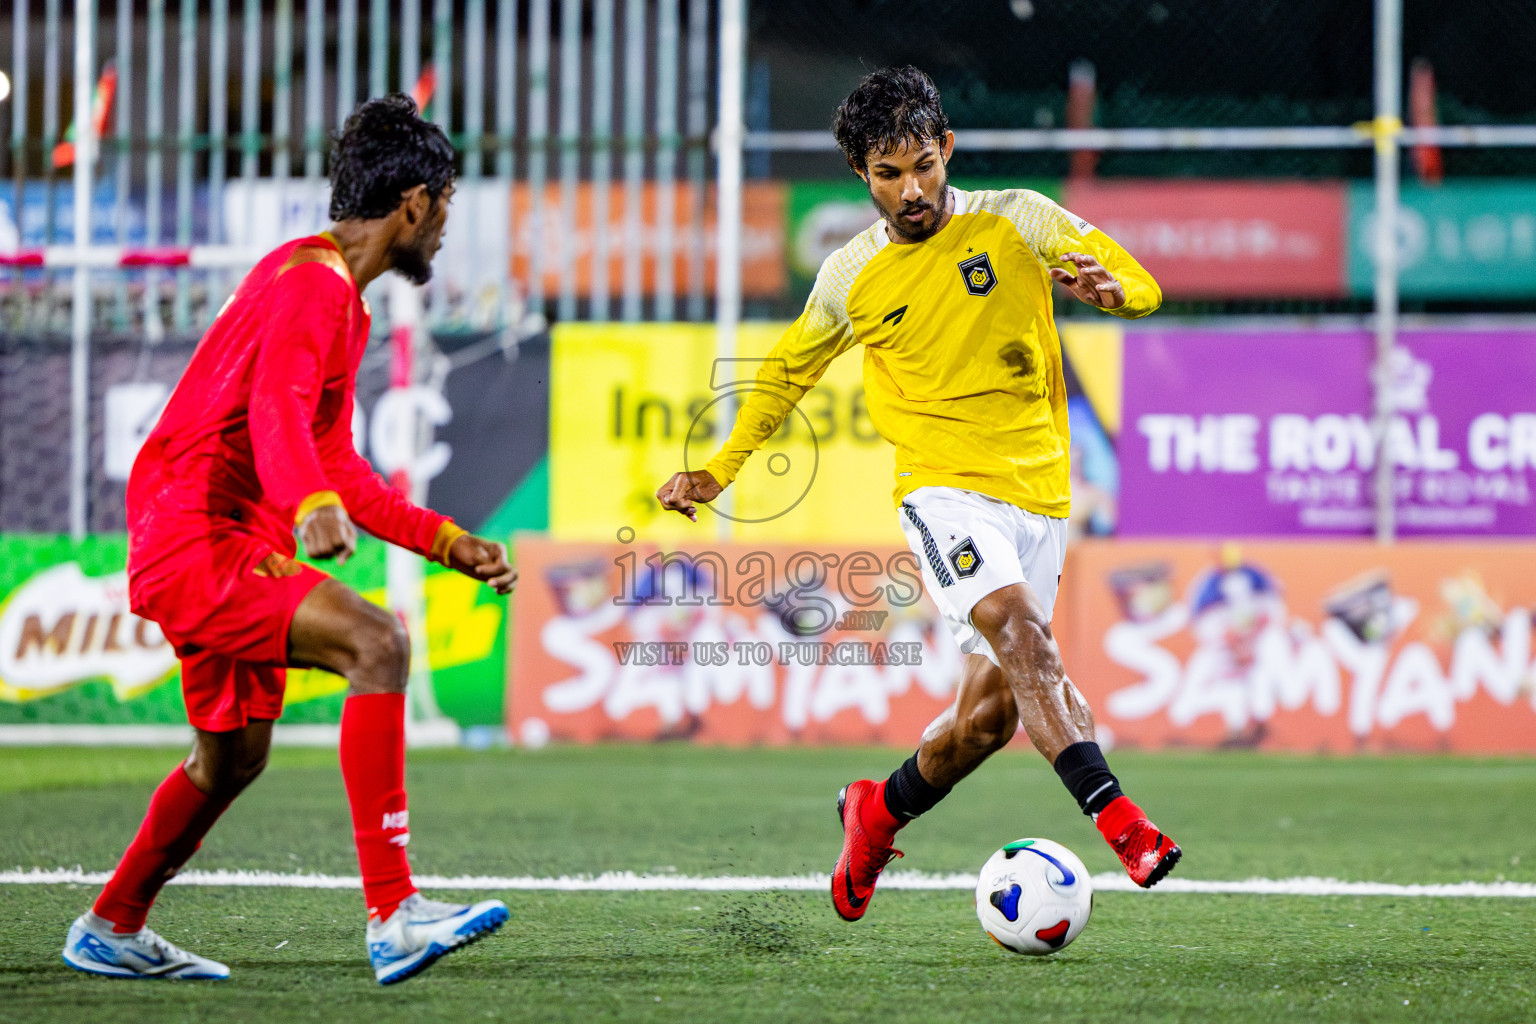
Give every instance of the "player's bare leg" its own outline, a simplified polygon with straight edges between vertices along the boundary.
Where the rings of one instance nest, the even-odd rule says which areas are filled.
[[[1019,718],[1013,693],[999,668],[982,655],[968,655],[955,701],[925,729],[917,755],[917,767],[922,777],[937,788],[949,789],[971,773],[989,756],[1007,744],[1016,732]]]
[[[1014,697],[1019,716],[1033,745],[1053,765],[1063,750],[1074,744],[1094,740],[1094,719],[1090,707],[1067,676],[1043,606],[1028,584],[1019,583],[996,591],[979,601],[971,613],[972,622],[988,641],[1000,663],[1000,672]]]
[[[1019,583],[995,591],[976,603],[970,620],[989,642],[1012,692],[1022,724],[1037,750],[1054,766],[1060,778],[1117,853],[1134,882],[1148,888],[1167,874],[1179,860],[1182,851],[1122,792],[1094,738],[1094,719],[1090,708],[1065,673],[1045,608],[1027,584]]]
[[[399,619],[388,611],[363,599],[354,591],[333,579],[318,584],[297,607],[289,629],[288,650],[291,665],[321,667],[348,679],[348,697],[366,694],[404,694],[409,671],[409,637]]]
[[[252,720],[245,728],[222,732],[212,732],[196,728],[193,749],[183,766],[188,779],[202,792],[211,798],[230,802],[254,781],[266,767],[270,750],[273,722],[269,720]]]
[[[344,676],[349,684],[341,718],[340,761],[352,814],[368,912],[367,947],[380,984],[403,981],[429,966],[439,957],[501,927],[509,914],[499,899],[455,906],[425,899],[415,890],[405,850],[410,835],[404,783],[405,697],[410,655],[409,637],[399,619],[338,582],[329,579],[317,585],[297,608],[288,634],[291,664],[317,666]]]

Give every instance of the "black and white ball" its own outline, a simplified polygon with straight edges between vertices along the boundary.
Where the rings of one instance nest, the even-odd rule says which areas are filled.
[[[1092,902],[1092,885],[1081,859],[1063,846],[1048,839],[1026,838],[1008,844],[992,855],[981,870],[976,891],[976,913],[985,932],[1003,948],[1023,955],[1049,955],[1072,943],[1088,923]]]

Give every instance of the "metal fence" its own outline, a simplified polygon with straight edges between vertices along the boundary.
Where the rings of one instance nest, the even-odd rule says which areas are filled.
[[[91,327],[149,337],[198,332],[222,302],[240,265],[280,238],[323,226],[328,139],[358,99],[396,89],[416,94],[462,152],[464,186],[426,314],[436,330],[522,324],[527,314],[565,319],[702,319],[712,312],[715,247],[740,245],[740,235],[714,231],[713,181],[736,162],[735,146],[714,147],[711,132],[744,129],[741,169],[749,177],[803,178],[847,175],[825,126],[835,103],[868,67],[911,58],[935,73],[960,132],[956,174],[1033,176],[1074,173],[1085,156],[1100,174],[1372,175],[1374,144],[1388,130],[1396,148],[1444,148],[1451,173],[1536,173],[1536,86],[1515,72],[1522,27],[1536,28],[1536,12],[1516,0],[1479,0],[1457,12],[1416,0],[1379,7],[1404,13],[1397,52],[1433,68],[1447,125],[1383,122],[1371,93],[1373,20],[1365,12],[1308,0],[1269,9],[1172,8],[1111,0],[1088,22],[1078,0],[993,2],[797,0],[755,5],[722,66],[722,4],[707,0],[14,0],[0,27],[11,34],[10,146],[3,152],[0,250],[73,246],[77,205],[86,205],[88,239],[96,253]],[[13,272],[0,288],[0,324],[16,332],[69,330],[73,281],[46,268]],[[98,110],[102,137],[84,183],[91,203],[74,203],[71,128],[91,121]],[[120,251],[196,246],[199,267],[146,258],[120,272]],[[782,316],[802,297],[788,288],[751,309]],[[87,257],[56,250],[31,261],[62,264]],[[67,48],[83,24],[90,32],[73,66]],[[720,100],[741,106],[741,117],[719,117]],[[1085,77],[1091,98],[1073,111]],[[1468,164],[1458,155],[1510,157]],[[741,84],[722,93],[722,70]]]
[[[525,309],[569,319],[703,318],[708,312],[703,266],[715,73],[715,4],[677,0],[157,0],[15,0],[10,23],[12,66],[7,206],[15,235],[4,249],[73,246],[79,221],[70,184],[78,139],[65,139],[60,116],[73,109],[72,137],[92,102],[100,113],[99,159],[88,164],[85,235],[92,246],[129,251],[197,247],[192,266],[153,266],[98,277],[93,325],[118,331],[195,332],[212,317],[232,281],[230,272],[276,240],[324,226],[326,156],[332,135],[358,100],[396,90],[414,95],[463,156],[444,272],[429,295],[428,316],[436,326],[483,328],[488,322],[517,323]],[[13,330],[62,327],[61,279],[43,268],[5,289],[4,323]],[[492,299],[475,271],[490,266],[499,271]],[[79,258],[54,249],[41,262],[65,264]],[[66,40],[75,36],[77,64],[69,74]],[[515,259],[521,272],[514,288],[505,269]],[[111,252],[91,261],[114,270]]]
[[[986,3],[832,0],[754,5],[749,22],[744,0],[105,0],[15,0],[10,13],[11,67],[8,225],[0,225],[0,321],[11,335],[71,333],[70,527],[87,526],[91,334],[109,331],[151,347],[168,334],[193,336],[213,317],[239,271],[273,243],[325,225],[325,159],[330,136],[359,98],[398,90],[414,94],[463,156],[463,172],[447,244],[425,304],[432,332],[538,329],[545,319],[716,319],[721,354],[731,355],[742,303],[745,177],[846,173],[823,126],[835,101],[869,66],[911,60],[934,69],[957,121],[966,158],[995,171],[1058,165],[1138,172],[1138,154],[1287,154],[1288,163],[1252,162],[1251,173],[1300,173],[1297,154],[1346,154],[1325,173],[1369,172],[1377,185],[1375,325],[1383,354],[1391,347],[1398,305],[1393,260],[1400,158],[1405,147],[1525,154],[1495,167],[1525,167],[1536,144],[1536,92],[1514,62],[1533,9],[1514,0],[1480,0],[1478,12],[1413,0],[1377,0],[1372,16],[1319,1],[1216,10],[1124,2],[1094,5],[1028,0]],[[1439,59],[1459,123],[1403,125],[1404,16],[1410,45]],[[1101,107],[1073,103],[1085,82],[1095,84]],[[1382,502],[1381,536],[1392,536],[1391,502]],[[1465,57],[1446,56],[1446,39],[1462,39]],[[1392,412],[1384,390],[1378,416]]]

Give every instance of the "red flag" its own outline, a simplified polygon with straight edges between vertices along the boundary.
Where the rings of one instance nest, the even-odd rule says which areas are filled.
[[[423,69],[411,93],[412,97],[424,119],[428,119],[427,109],[435,90],[436,78],[435,67],[429,62]]]
[[[1080,59],[1072,62],[1069,68],[1069,80],[1066,113],[1066,127],[1070,129],[1087,129],[1094,127],[1094,114],[1096,103],[1096,73],[1093,63]],[[1096,150],[1072,150],[1069,175],[1073,179],[1090,178],[1094,175],[1099,155]]]
[[[91,119],[96,139],[100,140],[103,136],[115,92],[117,74],[114,61],[107,61],[93,91]],[[76,125],[72,120],[62,140],[55,147],[52,154],[53,167],[60,168],[71,166],[75,160],[75,149]]]
[[[1414,127],[1432,127],[1438,124],[1436,105],[1436,88],[1433,70],[1427,59],[1417,58],[1412,62],[1410,75],[1409,94],[1410,120]],[[1428,184],[1439,184],[1443,177],[1443,159],[1440,147],[1431,145],[1414,145],[1413,150],[1413,160],[1420,180]]]

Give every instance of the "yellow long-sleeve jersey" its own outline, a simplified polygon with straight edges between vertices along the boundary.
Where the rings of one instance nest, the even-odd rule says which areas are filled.
[[[1092,255],[1122,283],[1127,301],[1111,313],[1131,320],[1149,314],[1161,304],[1161,292],[1152,277],[1111,238],[1039,193],[1026,190],[967,192],[951,188],[955,210],[941,231],[919,244],[890,244],[883,219],[825,259],[804,311],[768,355],[726,444],[706,467],[722,486],[731,483],[748,456],[776,432],[794,405],[816,383],[832,360],[856,344],[863,344],[866,401],[872,424],[896,449],[896,501],[921,486],[949,486],[977,491],[1047,516],[1066,517],[1070,510],[1069,429],[1064,377],[1051,300],[1051,266],[1076,271],[1060,257],[1073,251]]]

